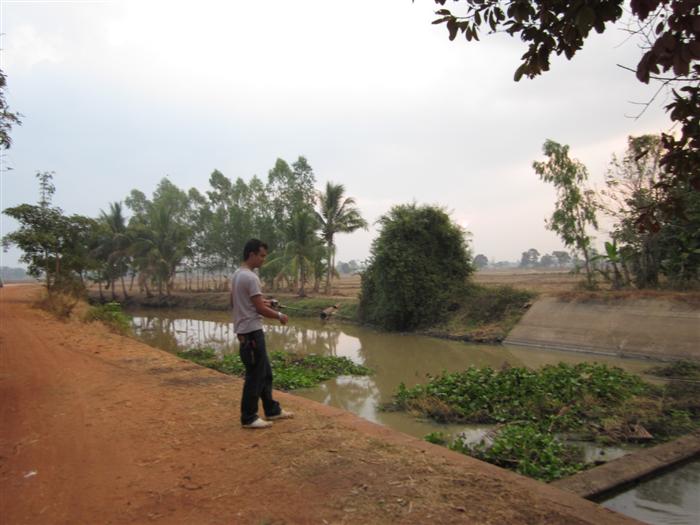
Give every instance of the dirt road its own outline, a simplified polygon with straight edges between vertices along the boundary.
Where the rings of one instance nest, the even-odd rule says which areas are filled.
[[[297,412],[297,419],[279,422],[267,431],[243,431],[237,422],[241,380],[199,367],[130,339],[109,333],[103,325],[57,320],[30,305],[39,288],[27,286],[7,286],[0,290],[0,520],[4,524],[127,524],[144,523],[183,524],[382,523],[605,524],[634,522],[572,495],[364,421],[350,414],[279,392],[278,396],[286,408]]]

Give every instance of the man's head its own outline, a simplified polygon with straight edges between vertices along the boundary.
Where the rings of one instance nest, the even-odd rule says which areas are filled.
[[[264,262],[267,255],[268,248],[267,244],[257,239],[251,239],[244,245],[243,257],[243,261],[252,269],[261,267]]]

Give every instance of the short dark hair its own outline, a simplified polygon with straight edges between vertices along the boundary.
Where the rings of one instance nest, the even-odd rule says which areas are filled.
[[[253,238],[247,241],[244,247],[243,254],[243,260],[246,261],[251,253],[259,253],[260,248],[264,248],[268,251],[268,245],[258,239]]]

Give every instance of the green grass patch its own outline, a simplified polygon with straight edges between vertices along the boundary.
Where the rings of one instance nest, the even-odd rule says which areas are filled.
[[[326,380],[342,375],[368,375],[372,372],[367,368],[356,364],[346,357],[309,355],[303,355],[279,351],[272,351],[269,356],[273,371],[275,388],[286,390],[293,390],[303,388],[311,388]],[[205,348],[197,348],[180,352],[176,355],[201,365],[231,375],[244,376],[245,368],[237,354],[227,354],[223,358],[219,358],[213,349]]]
[[[123,335],[130,333],[132,320],[130,316],[124,313],[119,302],[110,302],[103,305],[93,306],[89,309],[85,315],[85,321],[89,322],[98,321],[102,322],[110,327],[114,331]]]
[[[608,444],[641,441],[651,443],[662,442],[700,427],[700,384],[674,381],[662,387],[646,383],[639,377],[616,367],[593,363],[567,364],[562,363],[535,370],[519,367],[498,370],[472,367],[460,372],[442,374],[412,388],[400,385],[393,402],[387,409],[404,410],[445,423],[500,424],[494,438],[468,445],[459,438],[449,444],[451,448],[539,479],[549,480],[569,474],[583,467],[575,450],[566,444],[565,437],[570,434]],[[444,441],[444,436],[430,435],[425,438],[432,442]]]

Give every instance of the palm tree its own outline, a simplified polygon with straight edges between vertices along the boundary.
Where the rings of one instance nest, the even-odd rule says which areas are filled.
[[[335,265],[335,253],[334,234],[339,233],[351,233],[360,228],[367,229],[368,224],[361,216],[355,205],[355,200],[351,197],[343,198],[345,187],[341,184],[334,184],[327,182],[325,193],[319,193],[318,197],[319,203],[319,209],[315,214],[321,226],[321,236],[326,244],[328,265],[327,269],[326,294],[331,294],[331,280]]]
[[[300,284],[298,295],[302,297],[306,296],[305,289],[305,285],[308,279],[308,270],[313,267],[313,258],[320,240],[316,234],[319,225],[314,216],[310,211],[303,210],[293,214],[287,238],[289,239],[285,247],[285,251],[290,258],[294,269],[296,270],[294,274],[299,276]]]
[[[99,220],[102,232],[98,245],[95,251],[95,255],[106,263],[105,270],[105,276],[109,283],[113,299],[116,299],[115,282],[117,278],[121,279],[122,288],[124,299],[128,298],[124,281],[124,276],[128,270],[132,240],[127,227],[120,202],[109,203],[109,212],[101,211]]]
[[[134,234],[134,245],[133,250],[135,261],[140,273],[144,274],[144,284],[149,280],[156,280],[159,296],[162,297],[164,285],[168,296],[170,295],[173,280],[177,267],[190,252],[189,243],[189,230],[178,218],[178,211],[172,203],[162,202],[149,203],[146,213],[138,217],[133,226]]]

